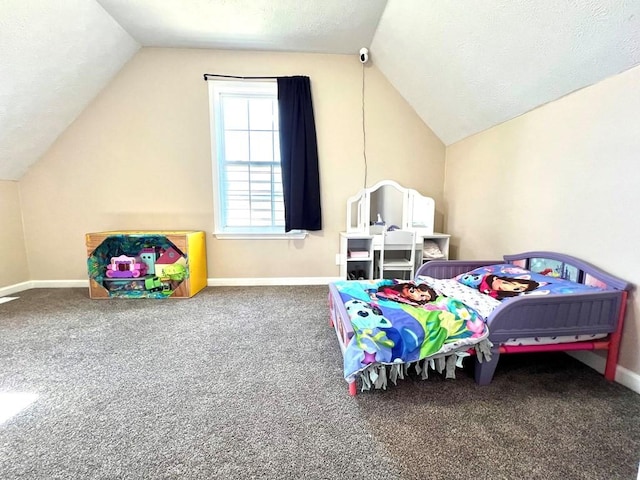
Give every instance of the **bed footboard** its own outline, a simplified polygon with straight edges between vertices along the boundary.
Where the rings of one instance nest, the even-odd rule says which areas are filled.
[[[349,317],[343,304],[339,293],[333,284],[329,284],[329,291],[328,300],[330,316],[329,323],[334,329],[336,333],[341,351],[343,355],[347,345],[354,333]],[[350,396],[355,396],[357,392],[356,382],[354,381],[348,384]]]

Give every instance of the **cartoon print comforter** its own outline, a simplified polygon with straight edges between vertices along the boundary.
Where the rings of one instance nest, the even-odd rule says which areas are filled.
[[[487,328],[482,318],[473,310],[458,300],[443,295],[426,284],[382,279],[384,280],[341,281],[334,284],[339,292],[350,319],[354,332],[344,352],[344,376],[347,381],[351,381],[364,372],[372,374],[371,381],[380,373],[385,374],[384,369],[372,370],[372,366],[389,365],[406,365],[423,360],[438,359],[443,363],[447,354],[454,362],[453,354],[457,352],[462,356],[464,352],[481,342],[485,343],[485,352],[489,348]]]

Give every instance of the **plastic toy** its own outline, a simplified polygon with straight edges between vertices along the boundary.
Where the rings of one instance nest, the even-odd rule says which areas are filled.
[[[151,292],[163,292],[165,295],[173,293],[172,292],[170,285],[162,283],[162,281],[157,277],[151,277],[145,279],[145,289]]]
[[[177,281],[182,281],[186,278],[187,272],[186,267],[181,264],[173,264],[171,265],[167,265],[163,267],[162,272],[162,277]]]
[[[147,273],[152,275],[155,274],[155,263],[157,258],[157,254],[156,249],[151,247],[147,247],[142,249],[139,254],[141,259],[147,266]]]
[[[160,264],[164,265],[173,264],[183,257],[177,250],[172,247],[168,247],[168,248],[161,252],[159,256],[156,261],[156,264]]]
[[[139,257],[132,257],[124,255],[119,255],[121,256],[111,258],[111,262],[107,265],[106,276],[109,278],[137,278],[146,274],[147,269],[147,265],[141,261]]]

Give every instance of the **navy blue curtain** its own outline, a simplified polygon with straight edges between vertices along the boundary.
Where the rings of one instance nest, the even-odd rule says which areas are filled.
[[[277,78],[278,90],[279,130],[285,214],[285,232],[297,229],[315,231],[322,230],[319,173],[316,133],[309,77],[303,76]]]

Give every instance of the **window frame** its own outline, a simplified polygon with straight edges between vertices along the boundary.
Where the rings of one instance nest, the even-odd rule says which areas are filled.
[[[225,201],[224,197],[225,187],[221,185],[222,179],[220,158],[224,160],[223,144],[220,140],[224,134],[221,123],[217,120],[222,117],[222,107],[219,94],[226,93],[253,96],[266,96],[277,99],[277,82],[273,80],[218,80],[208,79],[211,137],[211,154],[213,185],[214,234],[217,238],[226,239],[297,239],[304,238],[308,232],[301,230],[293,230],[285,233],[284,225],[280,227],[266,226],[226,227],[221,223],[226,214],[224,210]]]

